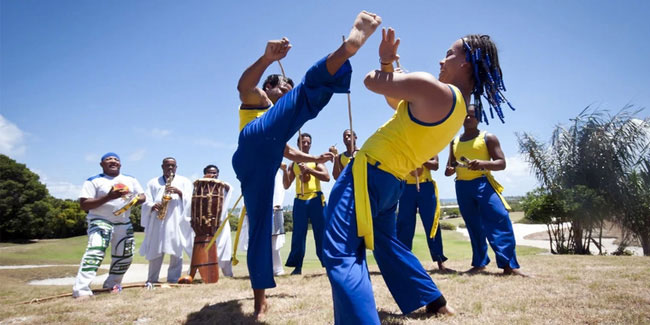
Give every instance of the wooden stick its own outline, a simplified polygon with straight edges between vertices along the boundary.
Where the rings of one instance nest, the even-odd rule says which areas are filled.
[[[72,297],[74,293],[67,293],[58,295],[39,298],[35,298],[31,300],[19,303],[15,305],[23,304],[27,304],[38,303],[60,298],[68,297]],[[184,284],[164,283],[152,283],[153,286],[160,287],[164,286],[177,287],[189,286]],[[121,289],[136,288],[142,288],[146,287],[146,283],[139,283],[135,284],[131,284],[123,285]],[[100,289],[96,289],[92,290],[93,294],[106,293],[112,291],[112,288],[102,288]]]
[[[286,77],[285,72],[281,63],[279,59],[278,61],[277,61],[281,70],[282,75],[286,80]]]
[[[355,139],[354,135],[352,119],[351,104],[351,95],[349,91],[347,94],[348,107],[349,127],[351,135],[352,144],[353,152],[354,154],[354,150],[356,147]],[[343,34],[342,37],[343,43],[345,43],[345,37]]]

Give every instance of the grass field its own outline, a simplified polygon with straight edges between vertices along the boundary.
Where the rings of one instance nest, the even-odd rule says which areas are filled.
[[[535,278],[504,277],[492,262],[485,274],[470,276],[462,273],[442,274],[437,272],[429,257],[422,229],[418,229],[414,244],[414,251],[452,306],[459,312],[455,317],[427,318],[422,309],[408,316],[402,316],[384,283],[377,267],[369,254],[371,277],[381,320],[386,324],[443,323],[458,324],[486,324],[507,323],[528,324],[551,323],[596,323],[650,324],[650,257],[586,256],[563,256],[539,255],[540,249],[518,246],[518,257],[523,270]],[[141,288],[125,289],[121,294],[98,294],[94,299],[79,302],[68,297],[35,304],[19,304],[34,298],[70,292],[70,286],[31,286],[26,283],[32,280],[75,275],[87,239],[83,236],[69,239],[41,241],[31,244],[0,244],[0,265],[37,264],[55,264],[60,266],[29,269],[0,269],[0,324],[35,324],[54,323],[77,324],[96,323],[117,324],[179,324],[252,323],[253,300],[243,254],[238,255],[241,262],[234,270],[236,278],[221,278],[217,284],[199,284],[149,291]],[[306,261],[302,276],[281,276],[276,278],[278,287],[267,291],[271,308],[265,320],[271,324],[325,324],[333,322],[331,291],[329,282],[314,253],[313,238],[309,234]],[[469,269],[471,254],[469,242],[456,232],[444,230],[443,235],[448,267],[458,270]],[[283,249],[283,259],[289,254],[290,238],[290,233]],[[146,263],[140,256],[133,263]],[[136,234],[137,243],[141,242],[142,234]]]

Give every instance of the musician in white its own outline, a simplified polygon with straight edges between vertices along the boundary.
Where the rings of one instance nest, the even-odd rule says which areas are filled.
[[[233,275],[231,258],[232,254],[231,229],[228,221],[227,221],[217,239],[216,238],[218,262],[224,276],[232,277]],[[208,165],[203,170],[205,178],[212,178],[219,179],[219,170],[217,166],[213,165]],[[230,185],[226,183],[227,185],[226,189],[228,192],[224,201],[223,211],[219,222],[224,222],[227,215],[227,211],[230,200]]]
[[[183,250],[191,257],[194,233],[190,225],[193,184],[189,179],[176,174],[177,163],[173,157],[163,158],[162,165],[163,175],[152,179],[148,182],[145,190],[146,200],[142,207],[141,224],[145,229],[145,237],[139,251],[149,262],[149,268],[147,282],[156,283],[159,279],[160,270],[164,259],[164,254],[170,255],[169,267],[167,273],[167,282],[173,283],[177,282],[181,275],[183,262]],[[171,200],[167,202],[166,212],[164,216],[160,215],[165,209],[162,198],[166,191],[171,195]],[[171,183],[167,184],[171,179]]]
[[[107,249],[110,242],[111,263],[109,275],[103,284],[103,288],[113,288],[116,292],[119,291],[123,276],[131,264],[134,248],[133,228],[130,218],[130,208],[124,208],[130,203],[140,204],[146,200],[141,186],[135,178],[120,173],[121,165],[119,156],[112,151],[101,157],[100,163],[103,173],[90,177],[84,182],[80,195],[80,207],[87,212],[88,232],[87,248],[81,261],[79,270],[73,288],[73,297],[80,299],[88,298],[94,294],[89,286],[96,275],[97,270],[104,258]]]

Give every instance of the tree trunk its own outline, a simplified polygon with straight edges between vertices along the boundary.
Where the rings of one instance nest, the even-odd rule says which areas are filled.
[[[643,252],[644,256],[650,256],[650,234],[644,234],[646,235],[640,236],[641,246],[642,244]]]

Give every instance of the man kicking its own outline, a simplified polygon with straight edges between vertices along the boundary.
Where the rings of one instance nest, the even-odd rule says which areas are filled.
[[[374,14],[363,11],[356,18],[352,29],[348,37],[339,48],[313,65],[306,73],[301,83],[293,87],[291,80],[277,75],[269,77],[263,84],[262,89],[257,87],[263,73],[272,63],[285,57],[291,47],[288,39],[274,40],[268,42],[264,54],[242,74],[238,85],[238,89],[242,103],[240,107],[240,131],[238,147],[233,157],[233,166],[240,183],[249,219],[249,246],[247,262],[255,300],[254,317],[260,320],[268,306],[265,297],[265,289],[276,287],[273,277],[271,246],[274,176],[281,163],[283,156],[296,162],[324,162],[334,158],[330,152],[317,157],[305,154],[286,144],[304,123],[316,117],[334,93],[348,93],[351,75],[351,66],[348,59],[356,53],[381,22],[381,18]]]

